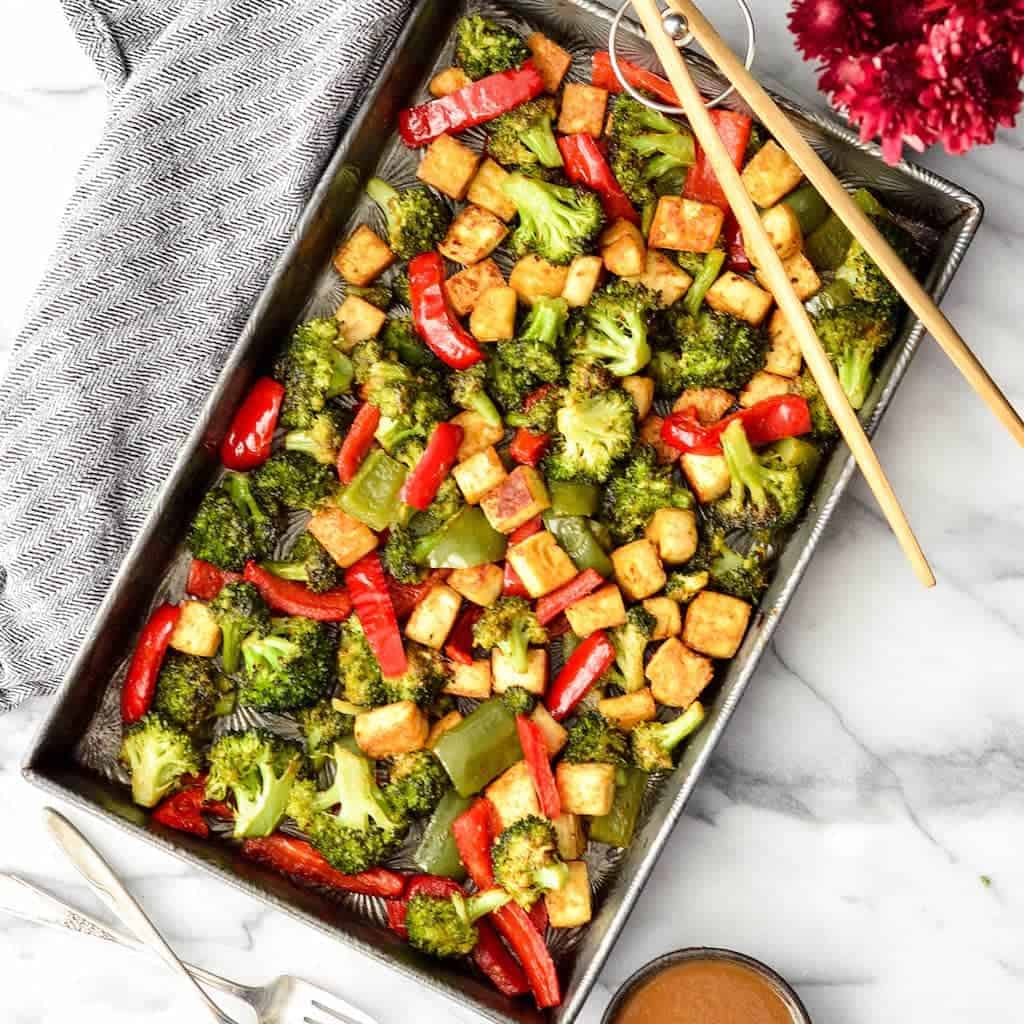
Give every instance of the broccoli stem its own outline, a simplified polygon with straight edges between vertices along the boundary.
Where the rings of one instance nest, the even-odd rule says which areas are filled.
[[[527,635],[528,623],[518,620],[511,628],[506,642],[503,646],[504,652],[512,662],[512,666],[517,673],[525,673],[529,667],[528,656],[528,640]]]
[[[693,136],[674,131],[670,133],[641,135],[629,140],[629,145],[641,156],[658,158],[663,156],[671,159],[673,165],[692,165],[696,160]],[[648,177],[657,177],[650,166],[648,166]]]
[[[309,578],[308,570],[304,564],[299,562],[275,561],[262,562],[262,567],[274,575],[289,580],[301,582],[308,582]]]
[[[334,750],[336,773],[334,783],[321,798],[321,802],[331,800],[321,810],[338,802],[341,806],[337,818],[341,825],[361,830],[365,829],[369,821],[390,832],[400,827],[386,813],[379,799],[379,792],[368,760],[337,744]]]
[[[222,635],[222,644],[221,655],[224,671],[232,675],[240,666],[241,644],[243,639],[242,632],[238,625],[229,621],[222,623],[221,629]]]
[[[735,420],[723,433],[721,439],[722,448],[730,474],[731,482],[731,493],[734,499],[741,500],[744,487],[750,492],[752,500],[759,508],[765,505],[767,498],[762,478],[762,469],[755,453],[748,440],[741,421]]]
[[[475,412],[491,426],[499,427],[503,426],[503,421],[500,413],[493,401],[482,389],[467,402],[469,409]]]
[[[871,369],[874,352],[867,345],[857,345],[838,362],[838,377],[852,408],[858,410],[863,406],[873,379]]]
[[[725,250],[715,249],[705,255],[703,263],[700,270],[696,275],[683,301],[685,312],[692,316],[697,316],[705,295],[719,275],[726,260]]]
[[[309,430],[294,430],[287,433],[284,440],[284,447],[288,450],[302,452],[320,460],[323,444],[317,441]]]
[[[387,182],[378,177],[373,177],[367,183],[365,191],[380,207],[385,216],[389,232],[395,227],[392,209],[392,202],[399,197],[398,191]]]
[[[503,906],[510,901],[509,895],[502,890],[496,888],[479,893],[467,898],[458,893],[453,893],[452,900],[454,905],[461,918],[468,923],[472,923]]]
[[[702,704],[698,701],[692,704],[683,714],[662,726],[659,740],[659,744],[666,753],[670,752],[686,738],[698,729],[705,719],[705,713]]]
[[[569,867],[564,863],[544,865],[534,873],[534,880],[538,888],[547,891],[553,891],[561,889],[567,882],[569,878]]]
[[[549,168],[558,168],[564,166],[564,162],[551,127],[551,121],[547,117],[539,119],[539,123],[523,132],[522,141],[537,157],[542,166]]]

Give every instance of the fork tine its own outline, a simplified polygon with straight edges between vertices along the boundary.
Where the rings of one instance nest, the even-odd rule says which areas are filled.
[[[311,1001],[313,1008],[327,1014],[332,1018],[345,1024],[361,1024],[358,1021],[337,1009],[331,1007],[315,999]],[[325,1024],[325,1022],[319,1021],[306,1017],[303,1024]]]

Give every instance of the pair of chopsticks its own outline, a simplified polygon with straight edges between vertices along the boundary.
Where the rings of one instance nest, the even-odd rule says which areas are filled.
[[[935,586],[935,576],[856,414],[851,407],[802,302],[798,298],[740,176],[716,130],[680,51],[666,30],[656,0],[630,0],[650,42],[654,48],[739,223],[745,243],[777,303],[799,340],[802,354],[848,446],[920,581],[927,587]],[[861,244],[963,375],[1019,444],[1024,445],[1024,423],[970,349],[867,217],[858,208],[837,179],[690,0],[667,0],[667,6],[686,20],[690,33]]]

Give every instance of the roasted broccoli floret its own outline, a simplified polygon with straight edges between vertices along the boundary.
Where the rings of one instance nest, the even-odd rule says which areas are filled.
[[[152,709],[172,723],[193,734],[213,716],[221,693],[216,667],[211,659],[169,650],[165,656],[158,676]]]
[[[692,494],[675,478],[670,465],[661,465],[653,448],[643,444],[636,449],[625,464],[605,486],[602,501],[602,519],[608,526],[617,545],[628,543],[638,537],[655,513],[662,508],[693,508]]]
[[[634,440],[636,407],[628,394],[617,387],[604,391],[595,391],[588,397],[575,397],[570,383],[570,392],[556,415],[556,432],[552,450],[544,462],[545,473],[550,479],[587,481],[603,484],[611,476],[615,463],[629,452]]]
[[[443,239],[448,229],[451,219],[450,211],[444,203],[424,188],[416,187],[399,191],[382,179],[374,176],[366,185],[367,194],[378,204],[385,215],[391,249],[401,260],[410,260],[422,253],[432,251]]]
[[[402,820],[431,813],[451,784],[443,765],[433,752],[426,749],[396,756],[390,766],[388,783],[384,790],[384,796],[388,807],[395,818]]]
[[[601,202],[596,194],[582,188],[552,184],[517,172],[510,175],[503,181],[502,188],[515,204],[519,215],[519,224],[510,237],[510,249],[518,256],[533,253],[556,265],[566,265],[575,257],[588,251],[603,226],[605,218]]]
[[[332,404],[313,417],[311,424],[305,429],[288,431],[284,439],[284,445],[287,450],[301,452],[312,457],[324,465],[334,466],[339,450],[350,425],[352,417],[350,411]]]
[[[378,281],[371,285],[365,286],[346,285],[346,296],[352,296],[360,298],[381,310],[387,310],[394,302],[394,293],[391,285],[382,281]]]
[[[604,763],[622,766],[628,765],[628,738],[611,722],[595,709],[582,713],[569,728],[567,744],[563,752],[563,759],[570,762],[589,763]]]
[[[425,579],[429,571],[417,559],[417,545],[418,539],[407,526],[396,524],[390,528],[387,540],[381,553],[381,561],[384,569],[392,577],[401,583],[417,583]]]
[[[295,744],[288,742],[265,730],[251,729],[245,731],[224,733],[214,742],[209,754],[209,772],[206,784],[206,798],[219,801],[230,800],[234,808],[233,835],[237,838],[250,838],[270,835],[284,817],[292,787],[303,768],[302,750]]]
[[[495,882],[519,905],[528,909],[546,892],[562,888],[568,879],[568,867],[558,856],[556,832],[551,821],[536,815],[530,815],[515,822],[503,830],[494,842],[492,853]]]
[[[411,319],[403,317],[389,317],[375,342],[383,356],[390,356],[414,369],[426,369],[437,370],[441,368],[442,364],[421,339]]]
[[[652,637],[656,623],[655,617],[638,604],[629,608],[626,615],[626,622],[610,631],[610,637],[616,653],[616,663],[621,679],[620,684],[625,692],[630,693],[642,689],[646,684],[644,672],[644,657],[647,645]]]
[[[189,532],[188,545],[194,557],[210,562],[225,570],[242,571],[247,561],[266,558],[272,553],[279,535],[279,509],[275,501],[256,500],[248,475],[229,473],[204,496]]]
[[[598,291],[584,310],[579,330],[573,332],[573,350],[572,355],[576,358],[603,364],[618,378],[638,373],[652,359],[648,333],[650,320],[657,307],[657,294],[642,286],[619,279]]]
[[[125,730],[118,759],[127,767],[131,777],[132,796],[135,803],[145,807],[152,807],[178,786],[182,776],[200,772],[201,756],[188,733],[156,712],[150,712]]]
[[[339,691],[344,700],[360,707],[372,707],[386,703],[379,664],[368,643],[361,623],[356,615],[351,615],[340,627],[337,660]]]
[[[738,388],[764,366],[767,344],[764,332],[748,323],[728,314],[705,309],[695,317],[688,314],[678,302],[665,313],[665,322],[678,348],[672,355],[676,362],[659,352],[660,360],[651,366],[661,393],[671,395],[686,387],[700,388],[709,387]]]
[[[273,618],[267,635],[251,634],[242,642],[242,654],[245,667],[245,675],[239,693],[240,704],[265,711],[287,711],[312,706],[323,696],[333,676],[334,645],[331,632],[323,623],[302,617]]]
[[[417,892],[408,902],[405,923],[410,944],[424,953],[441,958],[465,956],[471,954],[479,939],[479,934],[474,922],[499,908],[509,901],[508,894],[499,889],[492,889],[467,897],[455,892],[450,898],[436,897]]]
[[[521,673],[527,670],[530,644],[541,646],[548,642],[548,633],[539,623],[528,601],[521,597],[500,597],[495,603],[486,609],[473,628],[474,645],[484,650],[498,649],[510,660],[515,671]]]
[[[873,381],[872,364],[877,353],[889,343],[893,332],[892,314],[883,306],[861,300],[855,300],[851,303],[826,310],[815,318],[815,330],[836,369],[838,377],[851,406],[855,409],[862,408]]]
[[[508,425],[514,427],[523,427],[532,431],[548,433],[553,430],[557,412],[564,401],[564,394],[558,386],[548,385],[537,389],[526,397],[520,408],[509,413],[506,418]]]
[[[456,405],[463,409],[474,411],[492,426],[502,427],[502,417],[486,390],[487,368],[485,362],[480,362],[469,368],[452,372],[449,378],[449,383],[452,401]]]
[[[667,771],[673,768],[672,752],[685,738],[693,734],[704,721],[705,713],[700,701],[695,701],[687,710],[674,719],[666,723],[650,721],[638,724],[630,734],[630,746],[633,761],[636,767],[648,772]]]
[[[878,266],[871,258],[857,239],[853,238],[842,263],[836,271],[836,279],[848,283],[855,298],[877,304],[882,312],[892,315],[898,307],[901,301],[897,291]],[[915,262],[914,243],[908,234],[897,224],[886,216],[876,216],[871,218],[879,231],[905,263],[912,268]]]
[[[300,535],[286,560],[264,562],[263,567],[275,575],[290,580],[305,583],[309,589],[317,593],[322,593],[343,585],[344,575],[342,570],[323,546],[312,534],[307,531]]]
[[[490,123],[491,132],[488,144],[488,152],[499,163],[506,166],[524,166],[538,164],[546,168],[562,167],[564,162],[553,131],[553,124],[556,114],[555,100],[549,96],[524,103]]]
[[[673,571],[668,577],[665,588],[665,595],[680,604],[686,604],[707,587],[710,581],[710,575],[707,569],[691,569],[688,565],[685,569]]]
[[[796,381],[796,392],[807,401],[811,416],[812,430],[815,436],[824,440],[835,438],[839,432],[838,427],[810,370],[805,367]]]
[[[755,534],[745,552],[738,551],[730,545],[721,531],[713,530],[708,542],[707,567],[709,574],[709,584],[713,589],[755,604],[759,601],[770,581],[770,562],[771,548],[765,536]]]
[[[491,392],[507,412],[520,409],[524,400],[540,386],[556,382],[562,373],[558,347],[568,316],[568,305],[565,299],[539,299],[531,308],[515,338],[495,345],[488,364],[488,381]]]
[[[271,500],[291,509],[311,510],[337,489],[337,479],[332,469],[318,461],[313,456],[297,451],[284,451],[273,455],[252,473],[253,486],[260,500]]]
[[[511,686],[502,693],[500,699],[509,712],[515,715],[531,715],[535,708],[537,703],[537,697],[521,686]]]
[[[516,68],[530,56],[529,51],[520,37],[510,30],[481,15],[471,15],[461,18],[456,28],[455,63],[474,81],[496,73]]]
[[[447,681],[447,673],[444,660],[437,650],[407,640],[406,647],[407,669],[401,676],[383,678],[385,702],[390,703],[408,700],[426,708],[433,704]]]
[[[320,769],[329,757],[336,741],[352,734],[354,727],[354,717],[336,709],[331,699],[325,699],[310,707],[298,711],[295,717],[305,739],[307,755],[316,769]]]
[[[281,425],[288,429],[309,429],[316,415],[324,409],[330,399],[347,392],[353,380],[353,368],[349,358],[337,348],[339,329],[336,320],[323,318],[311,320],[297,327],[274,368],[274,377],[286,388],[280,418]]]
[[[221,653],[222,664],[226,672],[235,673],[241,665],[241,645],[246,636],[255,633],[263,636],[270,628],[270,611],[254,584],[244,581],[236,581],[225,584],[210,605],[210,609],[221,629],[222,640]]]

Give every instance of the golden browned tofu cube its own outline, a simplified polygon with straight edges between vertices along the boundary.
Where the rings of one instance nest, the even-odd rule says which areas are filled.
[[[403,701],[375,708],[357,715],[355,719],[354,734],[357,745],[370,758],[379,759],[420,750],[425,747],[430,730],[427,714],[412,701]]]
[[[450,95],[471,84],[472,81],[460,67],[448,67],[434,75],[429,84],[429,91],[433,97],[440,98]]]
[[[718,499],[730,490],[731,478],[725,458],[720,455],[701,455],[686,453],[681,456],[680,465],[690,487],[701,504],[706,504]]]
[[[531,52],[534,63],[541,75],[547,92],[553,95],[557,92],[571,64],[571,54],[541,32],[535,32],[527,37],[526,43]]]
[[[508,475],[496,449],[492,446],[459,463],[453,468],[452,473],[467,503],[476,505],[490,491],[501,484]]]
[[[349,353],[357,344],[377,336],[387,319],[386,313],[358,296],[351,295],[346,297],[335,313],[335,318],[338,324],[340,340],[339,348]]]
[[[747,279],[731,271],[727,271],[718,278],[705,295],[705,301],[714,310],[724,312],[758,326],[767,315],[774,301],[771,293],[759,287]]]
[[[677,638],[673,637],[663,641],[647,664],[646,675],[651,681],[651,692],[656,701],[667,706],[687,708],[713,679],[713,665],[710,659],[699,654],[688,648]]]
[[[583,856],[586,850],[587,842],[582,820],[577,814],[562,813],[551,821],[555,831],[559,856],[565,861],[571,861]]]
[[[646,417],[640,425],[639,432],[639,438],[640,442],[651,447],[655,450],[658,462],[664,465],[671,464],[679,458],[680,452],[663,440],[661,435],[664,419],[654,413]]]
[[[790,207],[783,204],[777,204],[761,214],[762,223],[780,259],[785,260],[803,248],[803,238],[798,219]]]
[[[186,600],[179,605],[179,616],[169,639],[169,646],[182,653],[204,657],[213,657],[219,649],[221,640],[221,629],[207,605],[199,601]]]
[[[518,298],[515,290],[503,283],[499,286],[488,287],[479,297],[472,310],[469,323],[471,333],[479,342],[494,342],[511,339],[514,335]]]
[[[758,371],[747,383],[739,394],[739,402],[742,407],[747,408],[769,398],[789,394],[793,386],[790,379],[765,371]]]
[[[382,273],[394,263],[396,257],[385,241],[366,225],[360,225],[348,240],[339,247],[334,256],[333,262],[336,270],[348,283],[360,287],[369,285]]]
[[[621,277],[637,277],[645,271],[647,252],[643,236],[639,228],[628,220],[620,218],[607,227],[599,238],[599,245],[604,265],[609,272]]]
[[[663,562],[674,565],[682,564],[692,558],[698,547],[698,533],[695,513],[689,509],[665,507],[657,510],[645,530],[645,536],[655,544],[659,556]]]
[[[505,192],[502,185],[509,173],[491,158],[485,157],[469,186],[466,198],[472,203],[492,213],[503,221],[510,221],[516,214],[516,205]]]
[[[463,568],[452,571],[447,581],[450,586],[467,599],[480,606],[488,607],[494,603],[501,594],[503,586],[503,572],[501,567],[492,563],[467,568]]]
[[[802,177],[801,171],[785,151],[773,140],[769,140],[754,156],[742,171],[741,178],[755,204],[763,208],[771,207],[796,187]]]
[[[616,769],[614,765],[599,763],[573,763],[562,761],[556,767],[556,782],[563,812],[591,816],[602,816],[610,811],[614,797]]]
[[[472,312],[483,294],[491,289],[504,287],[504,280],[496,263],[490,259],[486,259],[481,262],[462,270],[445,281],[444,287],[447,298],[457,316],[463,317]]]
[[[608,92],[595,86],[571,82],[566,84],[563,92],[561,109],[557,127],[559,132],[566,135],[586,133],[598,138],[602,133],[608,101]]]
[[[463,428],[463,438],[457,454],[457,461],[463,462],[480,452],[500,442],[504,436],[503,427],[493,425],[474,411],[466,410],[453,417],[450,422]]]
[[[656,640],[664,639],[681,634],[682,625],[680,608],[677,602],[667,597],[656,597],[643,600],[643,608],[655,618],[655,624],[651,639]]]
[[[659,199],[648,235],[648,245],[653,248],[706,253],[714,249],[724,224],[724,211],[715,205],[673,196],[664,196]]]
[[[568,731],[552,717],[542,703],[538,703],[529,717],[541,732],[550,757],[556,756],[566,744],[568,737]]]
[[[540,815],[540,810],[531,775],[526,760],[521,760],[509,768],[485,789],[485,796],[494,805],[502,830],[523,818],[533,815]]]
[[[524,671],[518,671],[511,658],[496,648],[492,651],[491,660],[492,682],[493,692],[500,694],[513,687],[519,687],[537,696],[543,696],[547,688],[548,672],[548,658],[546,650],[539,648],[530,648],[528,652],[527,667]]]
[[[560,297],[565,287],[568,276],[569,268],[552,264],[531,253],[520,259],[513,268],[509,277],[509,284],[516,292],[519,298],[524,304],[531,305],[539,299]]]
[[[622,731],[629,732],[639,723],[653,720],[657,713],[657,708],[650,689],[646,688],[616,697],[603,699],[598,702],[598,710],[603,716],[611,721]]]
[[[378,539],[375,533],[363,523],[336,507],[324,507],[314,512],[306,528],[322,545],[341,568],[348,568],[378,546]]]
[[[462,599],[460,595],[445,583],[436,583],[414,608],[406,624],[404,632],[408,638],[436,650],[440,650],[448,636],[457,618]]]
[[[689,409],[694,411],[700,423],[706,425],[715,422],[724,417],[735,402],[734,396],[728,391],[718,388],[706,388],[694,389],[683,390],[672,406],[673,412],[683,411]]]
[[[768,372],[793,379],[799,375],[802,365],[802,356],[799,343],[792,329],[781,310],[776,309],[769,320],[768,331],[770,346],[767,353],[765,368]]]
[[[478,154],[447,134],[442,134],[430,144],[418,168],[417,175],[420,180],[455,200],[460,201],[465,198],[481,158]]]
[[[480,505],[492,527],[502,533],[509,533],[549,507],[550,501],[543,479],[534,468],[526,466],[517,466],[501,483],[482,498]]]
[[[636,375],[623,377],[620,383],[622,388],[633,398],[637,411],[637,420],[643,420],[648,414],[653,404],[654,394],[654,382],[652,378]]]
[[[565,611],[566,616],[573,631],[578,637],[585,637],[600,629],[611,628],[622,625],[626,622],[626,611],[619,588],[614,584],[608,584],[568,606]]]
[[[692,282],[692,277],[666,255],[652,248],[647,250],[645,269],[641,275],[629,278],[631,282],[643,285],[658,294],[660,306],[669,307],[687,292]]]
[[[614,567],[616,579],[628,599],[638,601],[650,596],[662,589],[665,584],[667,577],[654,544],[646,537],[614,550],[610,556]]]
[[[486,699],[491,695],[492,687],[492,673],[490,660],[478,660],[469,665],[456,662],[451,663],[452,677],[443,689],[444,693],[454,696],[482,700]]]
[[[570,558],[548,531],[541,531],[507,550],[506,559],[519,576],[531,597],[538,598],[556,589],[576,576],[577,570]]]
[[[576,256],[569,266],[562,294],[571,308],[579,308],[587,305],[601,280],[604,268],[602,257],[591,255]]]
[[[445,237],[438,247],[441,254],[452,261],[466,265],[476,264],[491,254],[507,235],[508,229],[502,220],[486,209],[473,205],[467,205],[453,220]]]
[[[803,301],[815,294],[821,288],[821,281],[815,269],[802,251],[783,261],[783,267],[791,284],[799,299]],[[767,280],[764,276],[762,271],[758,270],[756,276],[759,282],[767,288]]]
[[[568,861],[569,877],[566,883],[559,889],[550,891],[544,896],[550,926],[556,928],[573,928],[587,924],[592,918],[591,892],[587,866],[585,861]]]
[[[735,597],[705,590],[700,593],[688,606],[683,631],[683,640],[689,647],[711,657],[725,659],[733,657],[742,642],[752,611],[751,605]]]
[[[463,715],[458,710],[453,710],[439,719],[431,726],[426,743],[426,748],[432,750],[443,735],[460,724],[463,719]]]

